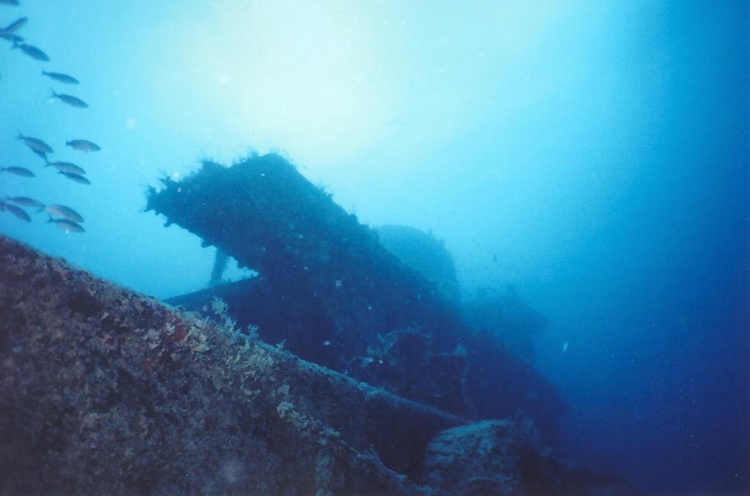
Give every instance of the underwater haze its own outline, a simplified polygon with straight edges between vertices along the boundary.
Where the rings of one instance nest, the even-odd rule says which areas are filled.
[[[573,462],[621,474],[652,494],[750,494],[750,172],[749,6],[744,0],[524,1],[325,1],[21,0],[0,2],[0,194],[0,231],[107,279],[162,299],[195,291],[208,285],[215,253],[192,234],[145,210],[145,191],[162,177],[183,178],[208,158],[227,165],[252,153],[277,152],[295,164],[306,178],[332,192],[334,200],[366,225],[400,224],[432,232],[455,257],[463,300],[470,301],[481,288],[510,289],[546,318],[548,326],[534,337],[534,365],[559,388],[569,405],[553,449]],[[83,217],[81,233],[48,219],[57,217],[23,206],[32,221],[22,220],[5,197],[29,197],[45,205],[69,205]],[[87,185],[47,165],[18,134],[43,140],[52,148],[48,161],[70,162],[86,170]],[[65,145],[72,139],[90,139],[102,150],[85,152]],[[81,84],[68,84],[41,72],[73,75]],[[50,98],[54,92],[83,100],[87,109],[64,97]]]

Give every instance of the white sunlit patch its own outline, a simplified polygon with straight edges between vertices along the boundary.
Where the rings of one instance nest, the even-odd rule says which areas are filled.
[[[222,278],[223,282],[233,282],[245,279],[253,278],[258,276],[258,272],[250,269],[244,268],[239,266],[236,259],[229,257],[228,264],[224,271]]]
[[[251,2],[224,0],[191,11],[189,19],[167,28],[153,44],[163,47],[153,74],[154,94],[164,119],[173,120],[169,125],[196,134],[210,125],[222,130],[214,138],[221,141],[254,139],[253,145],[261,147],[279,146],[298,157],[306,159],[334,154],[342,157],[374,145],[384,136],[389,119],[388,88],[379,75],[374,46],[360,12],[347,2]],[[174,85],[174,74],[180,74],[180,85]]]
[[[216,80],[219,85],[226,85],[230,80],[230,78],[228,74],[224,73],[221,73],[216,76]]]

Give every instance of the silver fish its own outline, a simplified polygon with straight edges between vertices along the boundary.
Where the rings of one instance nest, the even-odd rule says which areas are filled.
[[[79,84],[79,81],[75,78],[66,74],[42,71],[42,74],[56,81],[67,84]]]
[[[54,223],[58,227],[65,230],[67,232],[81,232],[79,233],[86,232],[84,228],[75,222],[65,219],[55,219],[50,217],[48,221]]]
[[[102,149],[99,146],[92,142],[84,139],[75,139],[66,142],[66,145],[71,147],[74,149],[85,152],[98,151]]]
[[[2,38],[11,41],[15,45],[21,43],[24,39],[24,38],[18,35],[14,34],[4,34],[1,30],[0,32],[0,38]]]
[[[40,202],[34,199],[27,197],[10,197],[6,196],[6,200],[17,204],[23,206],[33,208],[38,208],[43,206]]]
[[[31,219],[27,212],[20,207],[17,206],[10,203],[5,203],[4,205],[6,210],[8,211],[18,218],[25,221],[30,222]]]
[[[34,173],[28,169],[21,167],[16,167],[12,166],[10,167],[0,167],[0,171],[9,172],[19,176],[28,177],[35,177]]]
[[[48,160],[46,153],[41,152],[32,148],[31,151],[36,155],[42,159],[43,161],[47,162]]]
[[[49,153],[53,153],[53,149],[50,146],[40,139],[22,135],[19,131],[17,139],[23,140],[32,150],[45,154]]]
[[[75,164],[68,162],[56,161],[58,162],[47,162],[45,166],[52,166],[60,171],[80,175],[85,175],[86,171],[82,168]]]
[[[77,212],[71,208],[63,205],[48,205],[41,208],[49,213],[76,223],[84,222],[83,217]]]
[[[88,104],[82,100],[74,96],[65,94],[59,94],[53,91],[52,92],[52,99],[56,98],[64,103],[73,107],[80,108],[88,108]]]
[[[21,17],[4,28],[0,29],[0,33],[9,35],[13,33],[22,27],[27,23],[28,19],[27,17]]]
[[[75,182],[82,184],[91,184],[91,183],[88,179],[81,175],[67,172],[59,171],[58,173],[63,175],[69,179],[73,180]]]
[[[40,61],[46,62],[50,60],[48,56],[43,51],[36,47],[31,45],[14,41],[14,48],[18,48],[24,53],[30,57]]]

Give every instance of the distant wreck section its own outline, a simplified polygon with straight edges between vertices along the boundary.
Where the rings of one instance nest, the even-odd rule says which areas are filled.
[[[522,418],[475,423],[355,381],[238,332],[218,304],[216,310],[224,324],[209,321],[112,284],[0,235],[0,494],[155,495],[169,494],[276,495],[409,495],[442,496],[492,494],[581,494],[595,479],[570,470],[543,447],[530,420]]]
[[[504,418],[521,411],[532,418],[543,432],[551,433],[563,404],[556,392],[529,364],[510,353],[494,335],[469,328],[461,320],[457,304],[438,287],[407,266],[379,243],[377,234],[333,202],[329,194],[309,182],[289,162],[276,155],[253,156],[228,168],[206,160],[200,170],[178,182],[165,177],[162,190],[149,190],[147,209],[167,217],[167,225],[175,223],[201,237],[206,247],[212,245],[236,259],[240,265],[258,271],[258,278],[222,285],[170,301],[187,308],[210,313],[212,299],[219,297],[228,304],[230,314],[240,326],[257,325],[262,338],[270,343],[283,342],[286,349],[303,358],[405,397],[455,414],[478,418]]]

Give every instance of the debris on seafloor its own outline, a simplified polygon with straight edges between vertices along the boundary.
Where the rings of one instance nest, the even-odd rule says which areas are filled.
[[[449,495],[468,494],[455,484],[478,484],[468,470],[471,456],[481,456],[483,466],[492,466],[493,453],[455,453],[463,471],[454,476],[436,457],[453,443],[450,429],[467,424],[467,420],[391,394],[303,360],[242,333],[97,278],[0,235],[0,390],[0,494],[279,494],[290,495],[329,494]],[[495,464],[513,476],[513,494],[524,494],[525,488],[565,489],[563,466],[534,443],[523,443],[523,453],[513,453],[517,444],[499,439],[492,442],[502,460]],[[537,462],[531,475],[508,462],[531,454]],[[514,424],[506,423],[503,431],[511,441],[528,435],[528,423],[523,431],[514,434]]]
[[[487,420],[446,429],[435,436],[426,447],[424,462],[425,480],[432,486],[452,491],[458,489],[461,494],[483,495],[548,494],[558,494],[548,478],[536,472],[554,466],[551,457],[551,451],[541,445],[537,432],[528,419]]]
[[[473,418],[503,418],[523,409],[543,432],[552,433],[563,405],[554,387],[524,361],[514,356],[493,336],[469,328],[462,322],[456,302],[380,244],[377,232],[363,225],[333,201],[331,196],[305,179],[292,164],[277,155],[250,156],[228,168],[206,160],[198,171],[178,182],[165,177],[162,190],[149,190],[147,208],[167,217],[167,225],[175,223],[202,238],[205,246],[216,246],[221,252],[234,258],[240,266],[258,271],[260,277],[211,287],[199,292],[175,298],[169,301],[210,315],[210,301],[219,297],[228,304],[230,316],[241,325],[258,324],[261,337],[269,343],[283,342],[286,349],[300,357],[428,405]]]

